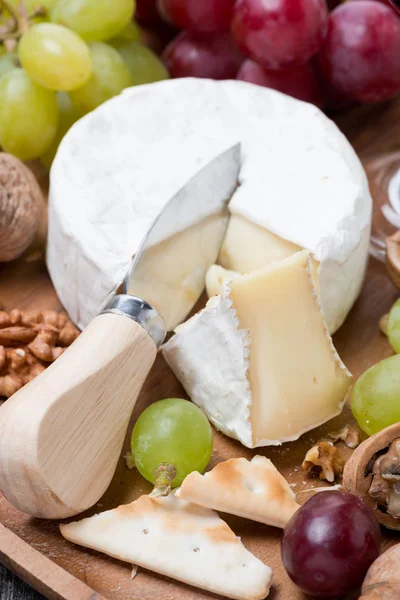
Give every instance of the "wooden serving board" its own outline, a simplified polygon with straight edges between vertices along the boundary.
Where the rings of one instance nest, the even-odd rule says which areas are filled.
[[[15,509],[0,494],[0,560],[48,598],[70,600],[91,600],[103,598],[107,600],[204,600],[218,597],[141,569],[132,581],[130,566],[91,551],[74,546],[62,538],[58,530],[58,523],[31,518]],[[378,320],[386,313],[398,295],[388,278],[383,264],[371,258],[362,293],[345,324],[335,336],[334,342],[343,360],[356,377],[373,364],[392,354],[388,341],[378,330]],[[374,168],[376,160],[396,151],[400,144],[400,100],[376,107],[362,107],[338,118],[339,125],[348,136],[370,172],[373,196],[378,194]],[[60,305],[47,274],[42,253],[44,231],[40,240],[17,263],[0,265],[0,302],[8,309],[58,309]],[[274,600],[300,600],[304,597],[288,579],[280,559],[280,546],[281,530],[227,515],[226,520],[250,551],[273,568],[274,584],[270,597]],[[258,449],[258,453],[268,456],[298,492],[320,485],[316,480],[307,480],[303,475],[300,466],[307,450],[326,433],[353,421],[349,408],[345,408],[342,415],[297,441],[278,448]],[[113,482],[104,497],[87,515],[102,511],[131,501],[152,488],[136,471],[129,471],[121,457]],[[128,433],[129,437],[135,419],[149,403],[167,397],[186,396],[160,355],[139,398]],[[212,466],[219,461],[241,456],[249,458],[256,453],[244,448],[241,444],[215,432]],[[394,533],[383,531],[383,548],[399,540]],[[304,493],[297,496],[300,503],[310,496]],[[341,446],[343,453],[349,455],[350,450]],[[128,450],[129,442],[127,437],[124,451]]]

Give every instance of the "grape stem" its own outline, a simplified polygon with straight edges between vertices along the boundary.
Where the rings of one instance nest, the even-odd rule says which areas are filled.
[[[151,497],[155,497],[166,496],[171,492],[171,485],[176,476],[176,469],[172,464],[168,463],[160,463],[156,470],[156,480],[154,488],[150,495]]]
[[[34,17],[46,15],[46,10],[38,5],[35,9],[32,15],[28,15],[22,1],[19,3],[18,7],[13,6],[8,0],[0,0],[0,16],[2,15],[5,9],[12,17],[0,28],[0,42],[5,42],[18,39],[28,30],[30,22]]]

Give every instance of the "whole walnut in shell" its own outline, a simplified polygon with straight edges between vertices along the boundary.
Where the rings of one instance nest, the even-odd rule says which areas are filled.
[[[0,262],[10,261],[21,255],[31,244],[39,227],[45,203],[40,187],[33,174],[18,158],[6,153],[0,153]]]

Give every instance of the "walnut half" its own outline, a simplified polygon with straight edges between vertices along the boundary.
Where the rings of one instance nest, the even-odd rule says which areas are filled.
[[[0,311],[0,397],[8,398],[43,371],[48,365],[59,357],[63,352],[78,336],[80,332],[72,323],[65,312],[49,311],[20,311],[15,309],[10,312]]]
[[[396,439],[390,445],[386,453],[380,455],[376,460],[373,466],[372,473],[373,474],[372,481],[369,491],[371,497],[394,518],[400,518],[400,439]]]
[[[336,476],[342,475],[345,462],[338,449],[334,446],[332,442],[326,442],[322,441],[315,445],[308,451],[302,464],[302,469],[307,472],[308,475],[315,476],[319,475],[320,480],[326,480],[332,484],[335,480]]]
[[[343,489],[360,497],[370,506],[379,522],[386,527],[400,532],[400,423],[396,423],[367,438],[353,453],[346,464],[343,475]]]
[[[341,430],[328,433],[328,437],[335,443],[339,441],[343,441],[349,448],[354,449],[359,446],[361,442],[361,438],[360,433],[356,428],[350,425],[345,425]]]

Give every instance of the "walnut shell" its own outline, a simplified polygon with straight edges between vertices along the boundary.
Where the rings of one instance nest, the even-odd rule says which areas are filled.
[[[377,559],[371,566],[368,571],[362,587],[362,595],[358,600],[398,600],[400,596],[400,571],[398,567],[400,562],[400,544],[397,544],[388,550]]]
[[[381,510],[376,501],[369,495],[369,491],[372,481],[372,474],[371,461],[375,455],[388,448],[395,439],[400,438],[400,423],[397,423],[384,429],[366,440],[359,446],[354,451],[344,468],[342,485],[345,490],[360,497],[370,506],[379,522],[386,527],[391,529],[400,530],[400,520]]]
[[[0,156],[0,262],[5,262],[13,260],[22,254],[31,244],[38,229],[45,204],[41,190],[33,174],[20,160],[13,156],[3,152]]]

